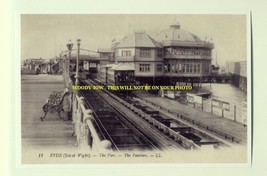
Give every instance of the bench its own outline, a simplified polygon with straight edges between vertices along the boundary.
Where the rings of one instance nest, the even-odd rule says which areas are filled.
[[[44,116],[39,118],[43,121],[46,116],[49,113],[47,112],[54,113],[52,112],[57,112],[60,119],[62,119],[62,117],[60,115],[61,112],[64,112],[63,105],[64,98],[69,95],[70,95],[70,92],[66,91],[54,91],[48,98],[42,108],[44,112]]]

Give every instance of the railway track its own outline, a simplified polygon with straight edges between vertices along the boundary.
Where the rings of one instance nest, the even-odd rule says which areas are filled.
[[[134,129],[131,124],[126,121],[121,114],[116,111],[98,95],[94,91],[89,91],[85,93],[80,94],[85,97],[85,100],[89,108],[93,110],[96,121],[98,127],[101,132],[102,137],[111,141],[113,150],[129,150],[137,148],[144,150],[153,149],[157,149],[155,145],[141,133]]]
[[[162,150],[167,148],[170,149],[175,149],[179,148],[182,149],[180,145],[176,142],[172,140],[167,138],[163,135],[158,132],[157,129],[151,129],[151,127],[147,125],[142,125],[142,129],[139,125],[143,123],[136,117],[133,116],[138,116],[132,112],[128,112],[123,109],[122,105],[105,93],[101,91],[94,91],[79,91],[79,94],[85,98],[86,106],[93,110],[96,125],[101,136],[101,138],[106,139],[111,141],[112,145],[112,150],[116,151],[127,150]],[[81,85],[87,85],[92,83],[83,81]]]
[[[190,119],[188,114],[178,113],[169,110],[165,108],[160,106],[154,102],[145,100],[141,95],[135,94],[133,95],[134,99],[139,101],[140,102],[144,105],[151,107],[153,109],[159,109],[162,115],[168,118],[172,118],[174,121],[182,123],[193,128],[196,132],[204,134],[207,134],[218,141],[227,145],[230,146],[238,144],[242,144],[240,145],[246,144],[246,139],[242,135],[238,135],[230,132],[221,128],[216,128],[209,124],[206,124],[195,119]]]
[[[115,94],[103,89],[102,91],[87,91],[81,92],[85,98],[91,109],[95,112],[97,121],[106,138],[110,139],[115,150],[134,149],[150,150],[157,149],[155,150],[172,149],[188,149],[192,148],[199,149],[206,146],[211,146],[215,148],[230,145],[222,140],[217,139],[205,132],[197,130],[193,127],[179,121],[171,118],[163,114],[149,106],[144,105],[143,103],[123,94]],[[84,85],[93,85],[100,84],[91,80],[83,82]]]

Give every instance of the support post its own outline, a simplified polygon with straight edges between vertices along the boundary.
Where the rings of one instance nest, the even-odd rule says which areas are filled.
[[[77,52],[76,67],[76,76],[75,85],[78,85],[79,83],[79,79],[78,81],[79,77],[79,62],[80,48],[80,44],[81,40],[79,39],[77,39],[77,45],[78,47]]]
[[[73,96],[72,99],[73,97],[73,102],[72,107],[73,105],[72,110],[72,114],[73,128],[73,136],[77,136],[76,131],[77,116],[77,106],[78,106],[76,97],[74,94]]]
[[[202,112],[204,108],[203,105],[203,97],[201,98],[202,102],[201,106]]]
[[[236,123],[236,105],[234,105],[234,120]]]
[[[213,110],[212,99],[211,102],[211,114],[213,114]]]
[[[66,71],[68,76],[70,76],[69,67],[70,67],[71,53],[73,47],[73,43],[71,41],[71,39],[67,45],[66,45],[68,49],[69,53],[68,59],[66,55],[66,61],[65,66],[66,64]]]

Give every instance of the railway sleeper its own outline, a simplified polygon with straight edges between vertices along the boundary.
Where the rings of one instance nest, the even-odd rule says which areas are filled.
[[[192,147],[194,148],[196,147],[192,144],[195,143],[192,139],[188,139],[188,138],[182,135],[178,132],[173,131],[172,129],[168,128],[168,132],[167,132],[171,138],[181,145],[185,148],[187,149],[191,149]]]
[[[133,130],[129,128],[117,128],[115,129],[107,129],[108,132],[112,135],[116,135],[129,134],[133,134]]]
[[[118,119],[117,119],[113,116],[107,116],[103,117],[104,116],[100,117],[99,117],[101,122],[105,124],[114,123],[112,124],[120,123]]]
[[[188,139],[193,141],[194,143],[202,141],[200,140],[202,139],[198,136],[190,132],[188,133],[180,133],[180,135],[181,135]]]
[[[144,112],[150,115],[154,116],[158,116],[159,115],[159,111],[147,109],[145,109]]]
[[[148,106],[144,106],[139,104],[135,104],[134,106],[139,109],[144,110],[145,110],[149,107]]]
[[[219,146],[219,142],[215,141],[202,141],[198,142],[195,142],[196,144],[200,146],[207,145]]]
[[[103,123],[104,127],[104,128],[108,130],[109,129],[114,129],[117,128],[115,129],[120,128],[122,129],[126,127],[122,124],[118,122],[119,123]]]
[[[172,124],[172,119],[165,119],[160,116],[153,116],[153,118],[162,124],[163,124],[168,127],[170,127],[171,122]]]
[[[135,149],[143,150],[147,150],[152,148],[145,144],[119,144],[121,145],[116,145],[118,149],[119,148],[121,150],[137,150]]]
[[[176,132],[183,133],[187,132],[191,132],[191,127],[175,127],[170,129],[174,130]]]
[[[115,116],[115,114],[112,110],[108,109],[98,109],[95,111],[97,115],[101,115],[106,116],[104,115],[111,116]]]
[[[98,114],[96,113],[98,117],[101,121],[107,119],[114,119],[115,117],[116,116],[112,114],[108,115],[110,114]]]
[[[130,135],[125,135],[121,136],[115,135],[110,137],[112,138],[112,139],[116,145],[116,146],[119,145],[132,144],[130,145],[134,144],[138,144],[142,143],[140,139],[136,138],[136,136]]]

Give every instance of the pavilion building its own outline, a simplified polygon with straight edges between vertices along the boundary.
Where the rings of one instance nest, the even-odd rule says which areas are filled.
[[[117,67],[102,65],[99,70],[101,75],[105,75],[108,76],[109,69],[120,68],[124,68],[129,70],[119,70],[125,72],[134,73],[135,81],[141,84],[170,84],[191,83],[191,85],[202,82],[203,79],[207,79],[210,77],[211,71],[212,50],[214,47],[213,43],[201,40],[199,37],[192,33],[181,29],[179,23],[170,25],[169,29],[162,30],[153,38],[143,31],[137,31],[133,34],[126,37],[112,46],[111,50],[108,50],[111,57],[109,64],[126,65],[130,66],[125,66]],[[114,79],[119,72],[110,72],[115,74]],[[99,54],[107,54],[107,49],[104,53]]]

